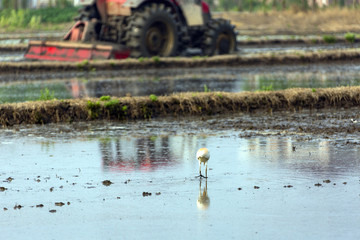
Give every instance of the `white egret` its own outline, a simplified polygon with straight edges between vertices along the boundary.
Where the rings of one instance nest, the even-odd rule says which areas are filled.
[[[201,164],[202,162],[205,166],[206,167],[205,172],[205,178],[207,178],[207,171],[208,161],[210,157],[210,153],[208,149],[206,148],[200,148],[197,152],[196,156],[199,162],[199,171],[200,177],[204,177],[201,173]]]

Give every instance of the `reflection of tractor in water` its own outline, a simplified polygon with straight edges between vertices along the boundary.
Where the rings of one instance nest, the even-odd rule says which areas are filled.
[[[130,138],[126,136],[114,140],[104,139],[100,139],[99,144],[102,160],[104,170],[117,171],[151,171],[158,168],[162,168],[176,164],[177,157],[169,150],[169,137],[163,137],[156,139],[151,137],[137,138]]]
[[[229,54],[236,50],[236,35],[230,22],[224,19],[212,19],[207,3],[200,0],[80,0],[80,4],[84,6],[80,13],[77,22],[65,37],[63,42],[31,42],[26,57],[28,58],[73,61],[84,59],[107,58],[143,57],[160,56],[164,57],[182,55],[189,48],[198,48],[202,50],[203,55]]]
[[[241,90],[244,86],[240,84],[237,78],[232,76],[220,76],[212,73],[201,75],[189,76],[189,74],[169,76],[167,77],[157,77],[157,73],[152,74],[148,72],[142,73],[148,77],[138,76],[140,77],[127,77],[113,78],[111,77],[103,79],[93,79],[85,80],[81,78],[75,78],[64,81],[62,81],[73,98],[81,98],[92,97],[99,98],[103,96],[123,97],[124,96],[149,96],[151,93],[159,96],[189,91],[205,91],[206,88],[215,91],[223,91],[232,92]]]

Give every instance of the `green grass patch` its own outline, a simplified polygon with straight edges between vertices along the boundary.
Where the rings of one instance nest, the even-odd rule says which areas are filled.
[[[99,117],[100,109],[101,109],[101,105],[99,101],[95,102],[93,102],[89,100],[87,103],[87,108],[89,115],[91,119],[95,119]]]
[[[88,67],[90,62],[88,62],[90,61],[86,59],[82,61],[78,63],[77,62],[77,67],[81,70],[83,70]]]
[[[127,105],[123,105],[125,106],[122,106],[122,112],[125,114],[123,115],[127,115],[128,110],[128,106]]]
[[[152,59],[155,63],[159,63],[160,61],[160,57],[158,56],[153,56]]]
[[[101,96],[100,99],[102,101],[108,101],[112,98],[109,96]]]
[[[152,94],[149,96],[149,97],[152,102],[154,102],[158,101],[158,97],[156,95]]]
[[[38,100],[41,101],[43,101],[52,100],[56,98],[54,97],[55,95],[54,91],[50,92],[51,91],[47,88],[43,89],[45,90],[40,90],[40,94],[41,94]]]
[[[324,35],[323,38],[324,42],[329,43],[335,43],[336,41],[336,37],[332,35]]]
[[[346,41],[350,43],[354,43],[356,39],[356,35],[353,33],[346,33],[345,36],[344,35]]]
[[[309,41],[313,44],[317,44],[318,43],[318,39],[316,39],[314,38]]]
[[[204,92],[211,92],[211,91],[207,86],[205,83],[203,87],[204,87]]]
[[[217,95],[221,100],[223,97],[224,96],[220,93],[217,93]]]
[[[21,9],[17,10],[11,9],[6,9],[0,10],[0,27],[7,30],[26,29],[39,29],[41,24],[58,24],[63,23],[72,22],[74,17],[78,15],[78,8],[70,6],[65,8],[56,7],[52,7],[36,9]]]
[[[273,91],[274,90],[273,85],[274,84],[269,84],[271,85],[265,85],[261,86],[260,92],[261,91]]]
[[[104,107],[107,109],[113,109],[117,107],[118,105],[119,107],[119,100],[117,99],[112,99],[114,100],[110,100],[105,103],[104,102]]]

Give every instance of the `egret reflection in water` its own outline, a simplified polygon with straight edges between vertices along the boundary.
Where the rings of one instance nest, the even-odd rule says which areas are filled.
[[[202,190],[202,181],[200,177],[199,186],[199,195],[197,201],[197,208],[201,210],[205,210],[209,208],[210,203],[210,199],[208,195],[207,188],[207,179],[205,179],[205,186]]]

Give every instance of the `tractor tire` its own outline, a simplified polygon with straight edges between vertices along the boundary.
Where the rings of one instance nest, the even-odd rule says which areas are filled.
[[[229,20],[221,19],[213,19],[209,21],[209,22],[205,31],[203,41],[201,46],[203,53],[203,55],[210,56],[216,55],[231,54],[235,52],[237,43],[236,40],[236,34],[234,30],[234,26],[230,24]]]
[[[130,56],[135,58],[142,57],[150,57],[154,56],[167,57],[176,55],[178,53],[179,43],[179,33],[180,25],[178,22],[175,14],[170,7],[168,7],[163,4],[150,4],[152,5],[147,5],[133,13],[133,15],[128,18],[128,30],[126,33],[126,45],[130,50]]]

